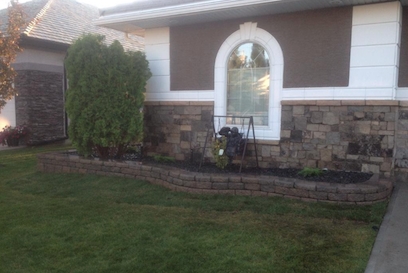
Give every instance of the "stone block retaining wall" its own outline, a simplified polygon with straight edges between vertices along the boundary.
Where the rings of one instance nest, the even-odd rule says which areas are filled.
[[[145,180],[151,183],[163,186],[176,191],[204,194],[217,194],[259,196],[278,196],[307,201],[365,205],[385,200],[389,197],[392,191],[392,183],[388,180],[379,180],[377,175],[365,183],[353,184],[345,184],[313,182],[269,176],[255,176],[223,174],[213,174],[190,172],[173,168],[141,165],[137,162],[121,162],[86,159],[76,156],[58,153],[38,154],[38,169],[45,172],[58,173],[81,173],[124,177]]]
[[[303,100],[301,101],[282,101],[281,136],[280,141],[257,141],[258,157],[261,167],[295,168],[312,167],[327,168],[333,170],[338,170],[372,172],[378,174],[382,177],[390,177],[394,175],[394,171],[408,174],[408,102],[387,100]],[[172,156],[179,160],[199,159],[205,139],[207,126],[211,125],[211,116],[213,112],[213,102],[147,102],[145,109],[146,114],[145,135],[145,149],[148,155],[159,154]],[[254,145],[249,144],[245,162],[246,166],[255,164]],[[211,159],[211,149],[206,151],[206,158]]]

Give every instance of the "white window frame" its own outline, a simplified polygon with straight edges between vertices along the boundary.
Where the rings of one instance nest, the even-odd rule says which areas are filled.
[[[264,30],[257,27],[257,23],[248,22],[241,25],[239,30],[230,35],[223,43],[218,52],[215,63],[214,74],[214,87],[215,91],[214,104],[214,115],[226,115],[227,97],[227,75],[228,61],[231,54],[236,47],[244,43],[252,42],[261,45],[268,52],[270,63],[270,78],[268,126],[255,126],[255,134],[257,139],[270,140],[280,140],[281,118],[281,97],[283,86],[283,69],[284,63],[282,50],[278,42],[271,34]]]

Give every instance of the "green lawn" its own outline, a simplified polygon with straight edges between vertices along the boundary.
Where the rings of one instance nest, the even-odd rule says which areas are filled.
[[[0,272],[159,272],[163,273],[176,272],[256,272],[326,272],[364,272],[376,234],[371,227],[380,225],[387,203],[381,203],[371,206],[338,206],[326,204],[306,203],[278,198],[195,195],[174,192],[142,181],[91,175],[69,174],[51,174],[41,173],[36,170],[35,153],[64,148],[56,145],[37,148],[29,148],[0,152]]]

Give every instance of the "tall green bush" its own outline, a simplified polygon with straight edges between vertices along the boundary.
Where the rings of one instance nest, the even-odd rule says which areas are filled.
[[[69,48],[67,57],[65,61],[69,86],[66,95],[66,110],[70,119],[69,136],[80,154],[89,155],[94,149],[102,159],[123,154],[129,142],[141,139],[143,131],[143,115],[141,111],[143,106],[145,86],[151,75],[144,53],[140,52],[126,52],[117,40],[109,46],[105,45],[103,36],[87,34],[81,37]]]

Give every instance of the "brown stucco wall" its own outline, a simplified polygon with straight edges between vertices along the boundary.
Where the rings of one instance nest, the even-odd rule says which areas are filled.
[[[214,66],[216,55],[223,42],[233,33],[239,29],[239,25],[248,22],[258,22],[258,27],[267,31],[277,39],[283,51],[284,59],[284,88],[301,87],[347,86],[349,81],[350,47],[351,43],[352,7],[345,7],[276,15],[201,24],[175,27],[170,27],[170,52],[171,90],[214,90]]]
[[[401,87],[408,87],[408,9],[407,7],[403,7],[402,23],[401,42],[400,55],[399,76],[398,86]]]

